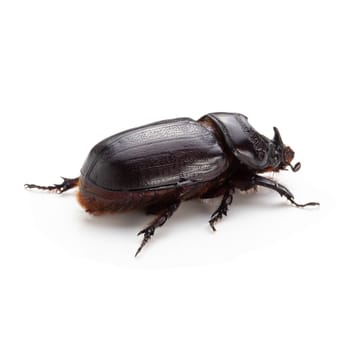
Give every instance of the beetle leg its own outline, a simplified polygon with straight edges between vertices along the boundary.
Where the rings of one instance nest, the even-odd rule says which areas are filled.
[[[228,206],[232,203],[234,190],[232,187],[225,192],[221,202],[219,206],[211,216],[209,223],[213,231],[216,231],[215,224],[221,219],[223,215],[227,216]]]
[[[259,186],[265,187],[273,190],[277,192],[282,196],[286,197],[289,201],[297,207],[316,206],[320,204],[317,202],[309,202],[304,204],[300,204],[294,201],[294,195],[284,186],[267,178],[260,176],[257,175],[252,178],[252,186],[258,185]]]
[[[164,209],[159,212],[157,216],[151,223],[151,224],[137,234],[139,235],[143,234],[144,236],[142,241],[141,244],[136,252],[135,257],[137,256],[146,244],[154,234],[154,232],[157,227],[161,227],[173,214],[177,209],[179,206],[180,202],[177,202],[170,205]]]
[[[67,178],[61,177],[64,181],[60,184],[55,184],[51,186],[41,186],[33,184],[24,184],[25,188],[29,189],[33,189],[33,188],[42,190],[53,191],[60,194],[68,190],[77,186],[78,186],[79,181],[79,177],[71,179]]]

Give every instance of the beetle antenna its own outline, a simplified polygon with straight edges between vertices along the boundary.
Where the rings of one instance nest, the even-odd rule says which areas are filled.
[[[297,163],[293,166],[292,164],[288,164],[291,168],[293,172],[295,172],[299,171],[301,167],[301,163],[299,162]]]

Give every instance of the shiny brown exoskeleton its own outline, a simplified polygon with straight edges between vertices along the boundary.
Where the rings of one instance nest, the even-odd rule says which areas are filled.
[[[273,171],[285,170],[288,165],[294,172],[300,169],[300,162],[293,166],[291,164],[295,154],[290,147],[284,145],[278,129],[274,127],[274,136],[272,140],[260,134],[248,123],[248,119],[244,115],[235,113],[212,113],[204,116],[197,121],[187,118],[171,119],[150,124],[116,134],[102,141],[92,148],[82,168],[80,177],[72,179],[63,178],[63,184],[49,186],[25,185],[26,187],[54,191],[61,193],[78,186],[78,200],[87,212],[94,214],[121,212],[139,208],[156,215],[155,219],[143,230],[138,233],[144,235],[142,242],[135,255],[137,255],[152,236],[156,228],[162,226],[176,210],[182,201],[194,198],[211,198],[223,195],[221,203],[209,220],[210,226],[214,230],[217,221],[227,214],[228,207],[231,203],[235,189],[246,190],[260,186],[270,188],[286,198],[297,207],[314,206],[320,204],[315,202],[301,204],[295,203],[293,194],[284,186],[258,174]]]

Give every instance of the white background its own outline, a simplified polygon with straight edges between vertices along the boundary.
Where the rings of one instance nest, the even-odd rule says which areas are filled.
[[[0,252],[0,348],[8,349],[350,349],[350,297],[349,277],[350,257],[348,186],[350,89],[349,14],[345,1],[126,1],[12,1],[0,2],[1,215]],[[266,190],[236,196],[228,217],[218,224],[216,234],[210,232],[207,221],[219,200],[185,203],[135,260],[133,255],[140,241],[136,234],[150,219],[139,213],[94,218],[88,215],[78,205],[73,192],[59,196],[23,190],[24,182],[49,184],[60,181],[59,176],[76,177],[91,146],[103,138],[126,129],[162,119],[181,117],[197,118],[214,111],[240,112],[247,115],[252,125],[263,134],[272,137],[272,126],[278,126],[286,143],[293,147],[302,166],[300,173],[285,172],[274,177],[290,188],[298,201],[321,201],[321,208],[296,209],[277,195]]]

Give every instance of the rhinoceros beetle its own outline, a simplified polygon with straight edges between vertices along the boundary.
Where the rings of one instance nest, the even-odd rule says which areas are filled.
[[[156,228],[162,226],[177,209],[182,201],[197,198],[210,198],[222,196],[222,201],[208,222],[214,231],[217,221],[226,215],[236,189],[244,191],[260,186],[272,189],[298,207],[315,206],[320,203],[312,202],[301,204],[295,202],[293,194],[284,186],[259,174],[269,172],[276,172],[290,167],[294,172],[300,170],[300,163],[293,165],[294,151],[284,144],[278,129],[274,127],[274,137],[270,139],[257,132],[249,123],[246,116],[236,113],[211,113],[202,117],[197,121],[187,118],[171,119],[157,122],[122,132],[105,139],[93,147],[82,167],[80,176],[72,179],[63,178],[63,183],[50,186],[40,186],[26,183],[25,188],[34,188],[61,193],[78,186],[78,200],[88,213],[94,214],[122,212],[140,208],[151,214],[156,214],[155,218],[146,228],[139,232],[143,239],[135,255],[137,255],[153,235]]]

